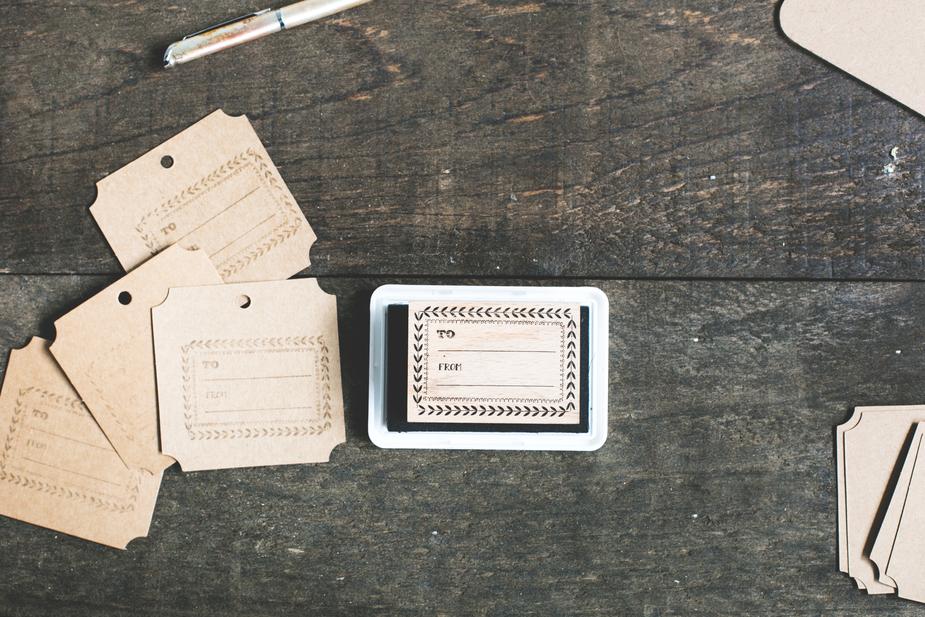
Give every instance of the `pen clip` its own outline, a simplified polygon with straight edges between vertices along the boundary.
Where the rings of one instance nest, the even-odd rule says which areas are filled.
[[[239,17],[230,19],[225,21],[208,27],[189,35],[183,37],[184,40],[203,34],[210,31],[215,30],[246,19],[268,13],[271,9],[266,9],[246,14]]]

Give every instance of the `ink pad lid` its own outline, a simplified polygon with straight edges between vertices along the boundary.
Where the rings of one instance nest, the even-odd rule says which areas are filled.
[[[591,451],[601,447],[607,438],[609,304],[605,294],[595,287],[520,287],[486,286],[386,285],[375,290],[370,301],[370,353],[368,430],[372,442],[382,448],[530,450],[560,450]],[[574,307],[581,311],[581,392],[580,419],[569,425],[450,423],[450,415],[438,416],[436,421],[418,425],[395,421],[397,388],[406,388],[410,398],[398,402],[404,415],[411,406],[411,397],[416,399],[413,379],[409,381],[408,364],[415,327],[426,325],[434,332],[432,324],[411,325],[411,339],[407,339],[409,308],[417,308],[411,315],[433,315],[433,311],[447,323],[456,323],[447,319],[478,315],[487,324],[490,315],[510,314],[510,309],[548,316],[551,321],[562,314],[561,307]],[[438,404],[433,406],[438,410],[470,407]],[[523,359],[522,352],[514,352],[513,359]],[[417,377],[412,363],[411,377]]]

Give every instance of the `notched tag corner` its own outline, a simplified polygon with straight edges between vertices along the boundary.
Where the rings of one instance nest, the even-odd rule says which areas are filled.
[[[218,110],[99,182],[97,200],[89,209],[122,265],[129,270],[171,245],[200,247],[207,253],[225,282],[284,280],[309,266],[309,251],[316,238],[302,211],[264,148],[246,115],[232,116]]]
[[[4,379],[0,404],[0,513],[30,523],[117,548],[125,548],[127,538],[147,534],[160,482],[160,474],[153,475],[126,466],[44,345],[44,339],[36,337],[25,348],[13,351]]]
[[[329,458],[331,448],[343,439],[344,429],[336,303],[328,294],[317,294],[317,281],[298,280],[180,288],[170,301],[152,311],[162,449],[176,457],[184,471],[254,466],[320,462]]]

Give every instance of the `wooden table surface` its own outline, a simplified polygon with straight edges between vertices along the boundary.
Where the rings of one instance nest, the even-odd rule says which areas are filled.
[[[833,429],[855,405],[925,402],[925,262],[923,193],[925,126],[923,119],[789,44],[777,29],[774,1],[579,0],[378,0],[360,9],[168,72],[159,67],[166,43],[218,20],[258,8],[243,0],[177,3],[158,0],[0,1],[0,346],[19,347],[34,335],[54,336],[51,321],[119,276],[121,269],[88,212],[97,181],[218,107],[249,116],[318,236],[307,272],[339,298],[348,439],[328,464],[183,474],[173,467],[165,476],[149,537],[120,552],[0,517],[0,615],[345,615],[913,615],[922,607],[888,597],[868,597],[837,572]],[[368,299],[373,288],[386,282],[593,284],[610,297],[610,438],[598,453],[391,451],[374,448],[366,436]]]

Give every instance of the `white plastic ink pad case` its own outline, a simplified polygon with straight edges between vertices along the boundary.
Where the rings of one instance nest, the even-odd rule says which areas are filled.
[[[525,287],[386,285],[375,290],[370,301],[370,364],[368,432],[373,443],[384,448],[554,450],[597,450],[607,438],[609,301],[601,290],[591,287]]]

